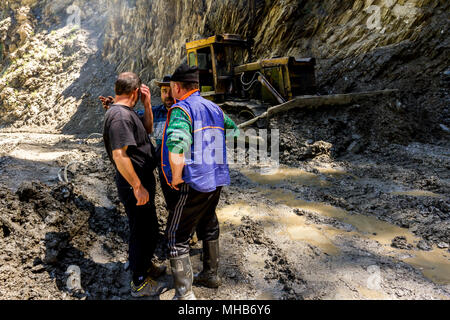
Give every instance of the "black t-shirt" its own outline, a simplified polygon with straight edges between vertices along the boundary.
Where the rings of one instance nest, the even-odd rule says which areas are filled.
[[[131,160],[134,168],[143,184],[150,173],[151,175],[156,165],[155,151],[147,132],[140,117],[130,108],[123,105],[113,104],[105,114],[103,138],[106,150],[110,159],[115,167],[115,164],[113,160],[112,151],[118,149],[128,146],[127,153]],[[118,175],[122,183],[120,184],[127,184],[125,180],[118,171]]]

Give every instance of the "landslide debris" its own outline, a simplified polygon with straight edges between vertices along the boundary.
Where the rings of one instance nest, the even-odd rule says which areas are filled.
[[[108,260],[125,252],[124,242],[127,237],[127,228],[126,217],[116,209],[108,210],[96,207],[82,196],[76,194],[71,184],[60,184],[52,188],[39,182],[26,182],[14,193],[5,187],[0,188],[0,209],[2,213],[0,224],[0,257],[3,262],[1,267],[0,278],[3,283],[0,294],[1,299],[60,299],[83,298],[112,298],[111,290],[117,290],[117,284],[126,288],[126,280],[121,277],[121,271],[124,267],[124,263],[107,263]],[[83,289],[73,292],[66,285],[69,276],[66,272],[70,265],[77,265],[82,271],[81,284]],[[104,225],[108,223],[108,232],[105,237],[103,229],[98,229],[96,225]],[[98,256],[86,254],[89,252],[95,253],[95,249],[99,251]],[[95,242],[100,237],[101,242]]]

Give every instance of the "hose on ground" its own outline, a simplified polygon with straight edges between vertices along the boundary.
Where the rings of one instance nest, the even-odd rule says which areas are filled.
[[[68,180],[67,172],[69,167],[74,164],[79,163],[79,161],[73,161],[68,164],[62,169],[60,169],[58,173],[58,177],[59,181],[65,183],[69,183],[69,178]],[[88,137],[84,139],[85,142],[94,136],[98,136],[103,138],[103,134],[99,133],[91,133]],[[63,177],[62,174],[61,176],[62,172],[64,172]]]
[[[85,142],[91,138],[91,137],[96,136],[103,137],[103,134],[99,133],[93,133],[88,136],[88,137],[84,139],[85,141]]]
[[[64,183],[69,183],[69,180],[67,174],[68,168],[72,165],[77,163],[81,163],[78,161],[73,161],[66,165],[64,169],[62,169],[59,170],[58,175],[59,180]],[[61,172],[64,170],[64,174],[65,175],[61,176]]]

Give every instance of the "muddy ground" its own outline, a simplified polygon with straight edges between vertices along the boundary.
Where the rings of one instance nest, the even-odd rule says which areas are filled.
[[[221,259],[220,272],[224,283],[218,290],[193,287],[199,299],[450,299],[450,262],[449,173],[450,159],[448,138],[432,143],[387,144],[376,148],[364,145],[357,153],[348,151],[342,143],[332,144],[342,150],[338,152],[316,137],[310,135],[304,142],[296,141],[299,150],[281,156],[282,165],[277,171],[256,167],[231,167],[232,184],[224,189],[218,212],[221,228]],[[101,139],[97,137],[27,133],[2,133],[0,157],[0,227],[0,259],[5,262],[0,266],[0,299],[130,299],[127,265],[127,220],[113,183],[114,171],[107,159]],[[156,256],[158,260],[165,261],[163,229],[167,214],[158,189],[157,206],[161,226],[160,241]],[[191,255],[196,272],[201,268],[201,242],[192,246]],[[80,286],[71,284],[74,278],[68,266],[78,266],[82,272]],[[170,285],[170,276],[166,274],[167,290],[157,299],[171,299],[174,292]],[[75,161],[68,169],[69,184],[59,181],[65,174],[60,169]],[[294,126],[290,129],[307,130],[308,126]],[[272,119],[271,126],[275,126],[281,118]],[[281,129],[281,141],[285,132]]]
[[[111,11],[104,10],[103,2],[77,1],[83,7],[82,27],[66,25],[66,8],[58,2],[36,2],[31,11],[21,6],[34,1],[10,1],[0,6],[14,12],[16,19],[0,21],[0,32],[10,56],[2,56],[0,87],[0,299],[130,299],[127,265],[127,220],[113,183],[114,171],[107,158],[100,138],[86,139],[90,133],[101,131],[104,112],[96,97],[113,95],[113,83],[117,72],[132,70],[141,74],[156,96],[158,92],[153,79],[172,72],[179,59],[182,45],[196,33],[207,36],[223,32],[246,34],[247,39],[256,39],[252,61],[279,55],[317,58],[317,88],[320,95],[398,88],[398,95],[381,99],[368,99],[358,104],[314,110],[295,110],[274,117],[264,125],[280,130],[280,169],[236,166],[231,168],[232,184],[224,189],[218,213],[222,228],[220,273],[224,284],[217,290],[193,287],[200,299],[450,299],[450,151],[450,90],[448,5],[442,1],[426,1],[410,8],[411,20],[395,16],[396,8],[403,8],[404,1],[384,10],[381,21],[386,30],[378,32],[363,27],[369,16],[359,0],[344,6],[330,2],[323,7],[316,1],[301,2],[305,10],[273,1],[255,8],[264,23],[249,23],[242,6],[232,6],[241,13],[228,15],[229,19],[214,19],[229,11],[229,2],[203,1],[202,10],[185,2],[187,18],[173,24],[174,10],[165,11],[164,1],[138,2],[140,15],[113,2]],[[161,230],[157,259],[165,261],[163,231],[167,214],[159,190],[156,198]],[[208,8],[205,3],[214,4],[206,14],[213,23],[192,24],[191,19]],[[201,242],[193,246],[191,254],[196,271],[200,268]],[[143,28],[159,37],[134,36]],[[70,164],[67,176],[71,183],[62,183],[63,168]],[[159,298],[169,299],[174,295],[170,286]],[[187,28],[193,32],[180,35],[173,31]],[[80,284],[75,276],[80,268]],[[149,18],[149,5],[155,14]],[[249,119],[233,117],[240,122]]]

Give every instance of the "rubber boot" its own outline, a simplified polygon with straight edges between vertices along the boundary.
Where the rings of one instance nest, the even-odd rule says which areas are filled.
[[[174,281],[175,293],[173,300],[196,300],[196,298],[193,291],[192,292],[193,275],[189,253],[182,256],[174,258],[170,258],[171,269]]]
[[[211,241],[203,241],[203,270],[199,273],[195,275],[194,279],[194,283],[196,284],[205,286],[209,288],[217,288],[221,285],[221,281],[218,275],[219,255],[219,239]]]

